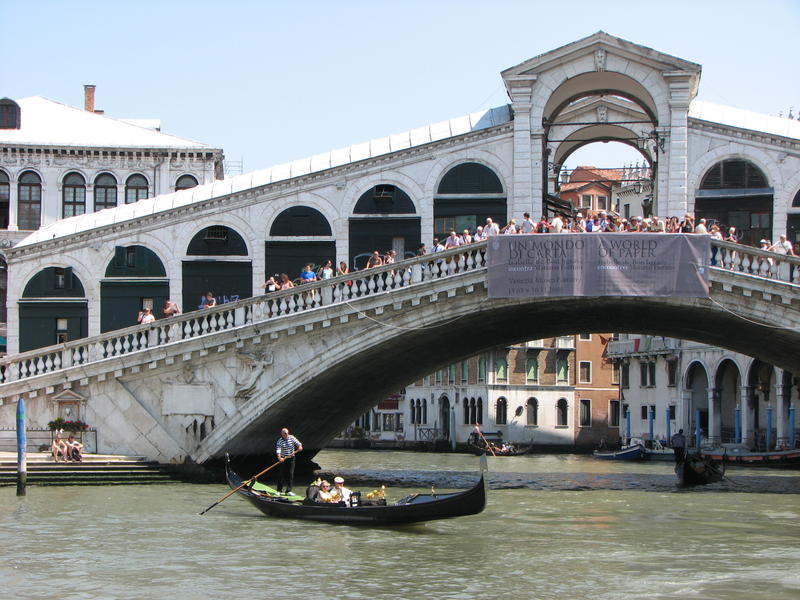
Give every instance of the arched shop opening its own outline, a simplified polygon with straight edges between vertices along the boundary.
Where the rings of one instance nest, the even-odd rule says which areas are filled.
[[[391,249],[395,250],[398,260],[414,256],[421,243],[421,224],[414,205],[407,193],[397,186],[389,184],[381,184],[373,187],[359,197],[349,222],[349,258],[351,268],[363,269],[369,256],[375,249],[383,253]]]
[[[293,206],[281,212],[272,224],[270,231],[270,238],[281,238],[265,241],[265,263],[266,277],[286,273],[290,279],[297,279],[305,264],[312,264],[312,268],[322,265],[328,260],[336,262],[336,251],[335,242],[331,239],[324,240],[318,238],[332,238],[332,232],[329,222],[321,212],[313,208],[304,206]]]
[[[795,210],[787,215],[787,238],[794,246],[795,253],[800,255],[800,191],[798,191],[794,197],[790,207]]]
[[[694,432],[697,426],[697,418],[699,415],[699,425],[704,435],[707,435],[709,430],[709,403],[708,394],[709,380],[707,372],[703,365],[697,362],[693,362],[688,368],[686,378],[686,389],[691,398],[689,407],[690,411],[688,420],[690,424],[690,431]]]
[[[449,170],[441,180],[434,199],[434,236],[442,241],[454,230],[460,233],[466,228],[473,232],[477,227],[485,224],[487,217],[502,226],[507,222],[507,200],[500,178],[489,168],[481,164],[469,162],[458,165]]]
[[[218,304],[252,297],[252,262],[248,258],[248,251],[244,240],[241,235],[229,227],[216,225],[204,228],[193,237],[187,249],[187,258],[182,264],[183,289],[182,308],[184,312],[198,309],[207,292],[212,292]]]
[[[101,282],[101,333],[136,325],[139,312],[144,308],[150,308],[157,319],[162,318],[164,301],[169,298],[169,283],[163,263],[152,250],[138,245],[115,247],[114,257],[107,266],[104,278]]]
[[[48,267],[36,274],[26,285],[19,303],[19,351],[23,352],[86,337],[88,333],[88,305],[83,285],[70,267]]]
[[[695,219],[705,218],[709,222],[715,222],[725,229],[722,234],[727,236],[727,228],[735,226],[741,242],[758,247],[760,239],[772,240],[773,190],[763,172],[751,162],[741,159],[731,159],[719,162],[706,172],[696,193],[695,204]]]

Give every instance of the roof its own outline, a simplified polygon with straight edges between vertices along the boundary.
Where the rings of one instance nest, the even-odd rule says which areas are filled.
[[[245,190],[255,188],[376,157],[504,124],[512,120],[510,106],[503,106],[478,112],[393,135],[268,168],[197,186],[193,188],[142,200],[137,202],[61,220],[35,231],[18,243],[16,247],[26,246],[126,221]]]
[[[690,105],[688,117],[695,119],[791,138],[800,139],[800,121],[767,115],[737,108],[720,105],[706,101],[694,99]]]
[[[147,126],[90,112],[63,104],[41,96],[34,96],[16,101],[21,111],[21,129],[0,129],[0,143],[45,146],[72,146],[112,148],[146,148],[215,149],[205,144],[163,133],[152,128],[153,120],[146,121]]]

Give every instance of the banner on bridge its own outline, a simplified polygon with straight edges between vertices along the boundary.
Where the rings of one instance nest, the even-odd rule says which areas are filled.
[[[587,233],[583,234],[544,234],[498,235],[489,238],[487,254],[488,274],[488,294],[490,298],[599,296],[704,297],[709,295],[708,273],[710,256],[710,236],[693,234],[633,233]]]

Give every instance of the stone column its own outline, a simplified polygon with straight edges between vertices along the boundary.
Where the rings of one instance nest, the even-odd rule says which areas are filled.
[[[541,210],[541,189],[535,191],[534,182],[541,179],[541,174],[537,175],[533,166],[535,156],[541,157],[541,124],[537,128],[537,136],[535,142],[532,138],[531,110],[532,106],[532,92],[535,79],[525,79],[510,82],[509,87],[514,119],[513,148],[513,188],[509,197],[508,218],[513,218],[527,211],[536,216]],[[537,202],[537,206],[532,205]]]
[[[9,182],[9,220],[8,231],[18,231],[18,184],[19,172],[17,175],[16,181],[13,180]]]
[[[788,446],[789,442],[789,425],[788,420],[791,389],[783,385],[783,371],[781,370],[777,379],[778,383],[774,387],[775,391],[776,407],[775,415],[776,425],[776,448],[780,449]]]
[[[715,447],[719,447],[722,441],[721,432],[721,388],[709,388],[707,392],[708,394],[708,404],[709,408],[707,437],[709,445]]]
[[[683,429],[687,439],[690,437],[690,433],[693,429],[692,424],[693,412],[692,391],[690,390],[683,390],[681,401],[678,402],[678,408],[679,412],[676,416],[678,420],[676,424],[676,430]]]
[[[754,441],[754,432],[755,412],[754,404],[755,400],[754,395],[754,388],[751,386],[740,386],[740,396],[742,444],[752,448]]]
[[[669,215],[682,215],[689,209],[688,170],[688,111],[690,102],[695,93],[693,79],[694,73],[686,71],[664,72],[669,88],[669,96],[668,100],[670,112],[667,123],[666,115],[659,115],[659,126],[656,130],[659,136],[658,147],[655,151],[659,157],[659,169],[656,214]],[[664,139],[664,150],[660,148],[660,139]]]

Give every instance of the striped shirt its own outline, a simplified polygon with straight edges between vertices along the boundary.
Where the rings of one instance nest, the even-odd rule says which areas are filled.
[[[292,456],[297,448],[301,447],[301,443],[292,435],[288,435],[287,438],[280,437],[277,442],[276,450],[276,454],[285,457]]]

